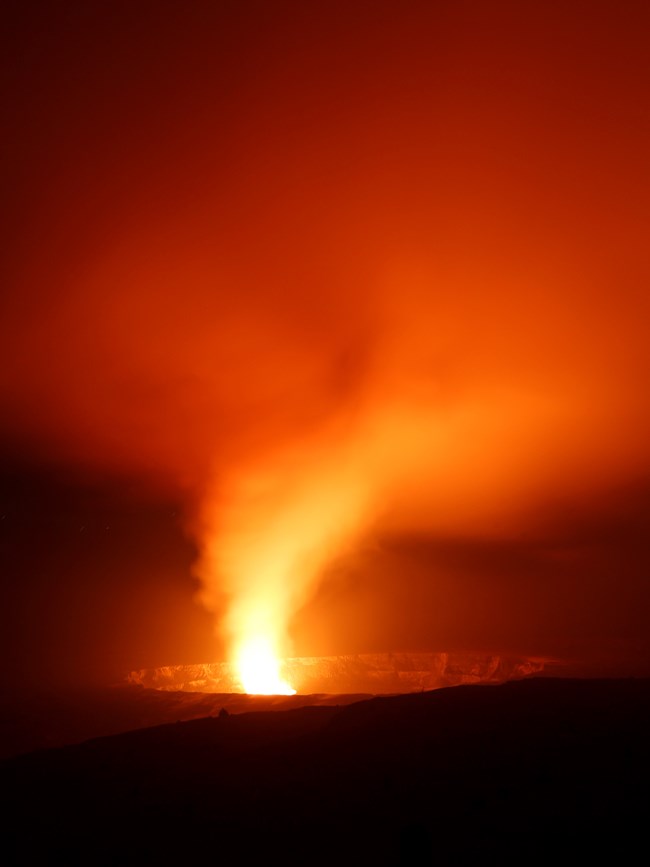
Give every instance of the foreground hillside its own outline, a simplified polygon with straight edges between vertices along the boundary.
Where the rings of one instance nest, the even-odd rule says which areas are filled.
[[[241,693],[241,685],[235,670],[227,663],[170,666],[133,671],[122,685],[92,688],[4,691],[2,697],[3,712],[0,716],[0,760],[45,747],[58,747],[131,730],[216,715],[223,706],[231,713],[265,710],[285,710],[314,705],[346,704],[380,694],[401,694],[464,684],[502,682],[536,674],[584,676],[582,671],[573,671],[569,662],[484,652],[460,653],[382,653],[328,657],[303,657],[286,660],[284,674],[299,692],[292,696],[252,696]]]
[[[496,686],[462,686],[414,695],[377,698],[342,707],[316,707],[215,717],[147,729],[14,759],[1,766],[5,851],[11,864],[180,864],[194,861],[269,864],[435,864],[439,865],[580,863],[597,855],[614,863],[645,863],[650,853],[647,837],[650,758],[650,681],[533,679]]]

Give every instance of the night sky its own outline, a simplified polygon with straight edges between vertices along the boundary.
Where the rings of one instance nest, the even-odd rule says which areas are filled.
[[[285,651],[297,655],[402,650],[489,650],[587,659],[607,673],[650,669],[650,293],[649,289],[650,7],[642,2],[158,2],[15,3],[3,19],[0,337],[0,649],[8,681],[34,683],[108,682],[137,667],[223,659],[238,621],[259,598],[276,619]]]

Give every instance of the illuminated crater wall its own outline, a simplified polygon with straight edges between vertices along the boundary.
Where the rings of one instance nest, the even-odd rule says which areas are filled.
[[[462,684],[497,683],[541,673],[551,673],[557,664],[555,660],[538,657],[515,657],[496,654],[438,652],[434,653],[388,653],[290,658],[285,661],[283,675],[300,694],[321,693],[337,694],[352,693],[384,694],[413,692]],[[243,692],[233,668],[229,663],[210,663],[206,664],[172,666],[134,671],[127,677],[130,683],[154,689],[225,693]]]

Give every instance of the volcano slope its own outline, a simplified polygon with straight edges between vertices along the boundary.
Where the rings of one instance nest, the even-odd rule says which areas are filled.
[[[433,864],[440,865],[582,863],[592,857],[615,863],[648,862],[650,679],[586,680],[535,678],[498,685],[461,686],[417,694],[376,698],[341,707],[305,707],[295,710],[218,716],[127,733],[12,759],[1,765],[5,864],[174,864],[194,862],[264,864]]]

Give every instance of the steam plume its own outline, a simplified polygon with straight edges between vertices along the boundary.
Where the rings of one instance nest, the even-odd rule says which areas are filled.
[[[484,20],[480,5],[439,17],[417,2],[411,15],[396,15],[393,4],[378,4],[372,27],[361,13],[251,19],[231,10],[223,21],[208,3],[203,17],[160,16],[152,36],[84,18],[70,32],[66,66],[48,41],[30,68],[16,61],[7,146],[16,169],[9,199],[20,205],[7,221],[6,292],[2,303],[0,393],[6,436],[51,456],[142,475],[150,484],[181,490],[200,549],[201,596],[233,643],[241,629],[269,629],[284,653],[291,619],[308,600],[329,562],[371,532],[513,537],[533,525],[540,506],[558,496],[581,498],[643,476],[650,470],[647,374],[649,364],[646,236],[640,229],[647,190],[647,143],[637,128],[638,96],[647,78],[645,47],[631,39],[631,24],[553,14],[505,14],[503,26]],[[117,55],[125,59],[122,73],[106,77]],[[89,85],[104,95],[89,100]]]

